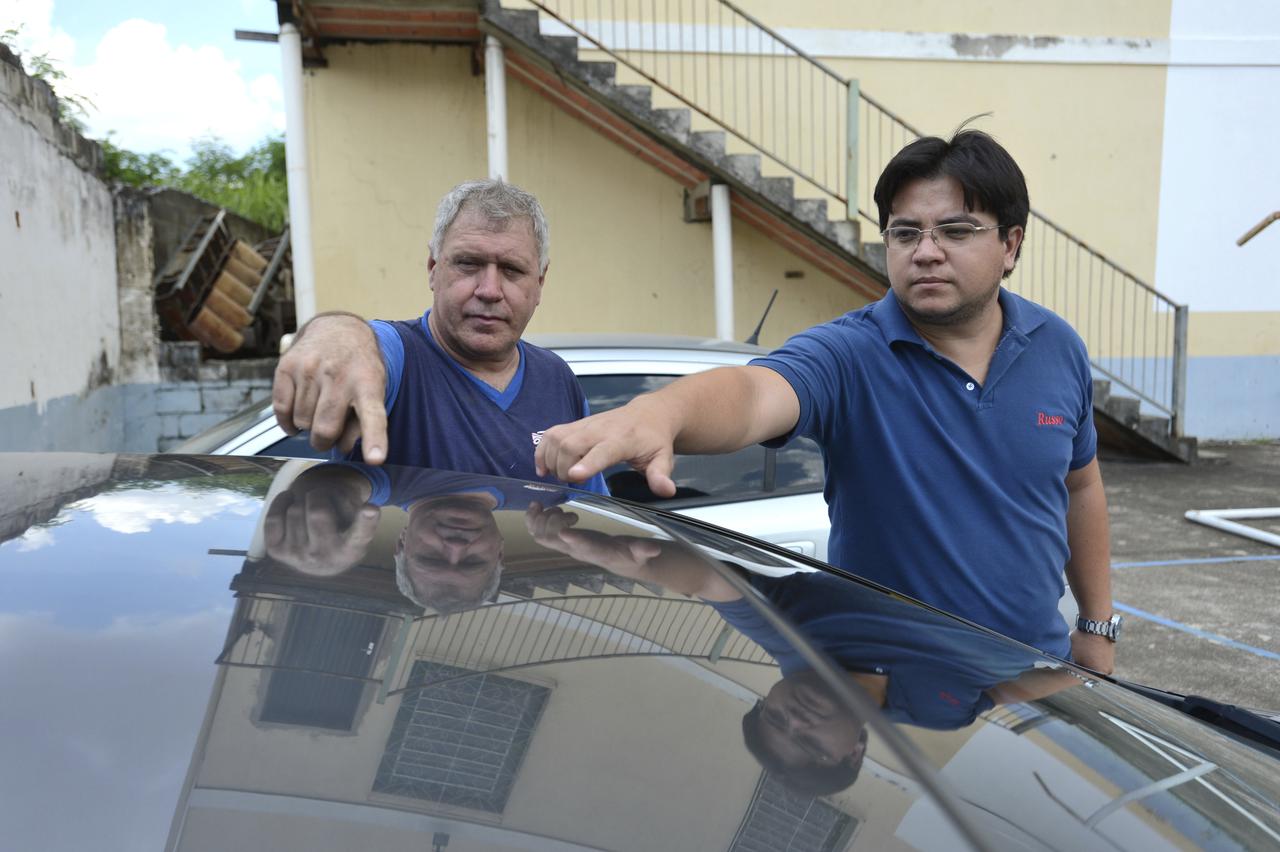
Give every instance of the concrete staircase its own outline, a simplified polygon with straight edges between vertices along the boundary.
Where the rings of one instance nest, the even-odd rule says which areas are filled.
[[[881,242],[862,242],[858,220],[828,218],[827,200],[796,197],[794,178],[763,176],[761,154],[727,152],[724,130],[693,131],[691,108],[654,108],[651,85],[618,84],[616,62],[580,60],[577,36],[543,35],[537,10],[504,8],[498,0],[482,0],[479,29],[498,38],[506,47],[509,70],[525,83],[537,89],[680,181],[686,188],[686,218],[694,222],[706,218],[705,200],[710,182],[726,184],[731,188],[735,215],[744,218],[869,299],[878,299],[888,287]],[[1190,462],[1196,459],[1196,439],[1172,435],[1170,419],[1141,413],[1139,400],[1113,392],[1112,382],[1098,379],[1094,384],[1096,420],[1102,444],[1125,454]]]
[[[733,190],[734,213],[785,242],[868,298],[877,299],[887,288],[887,281],[867,260],[857,220],[828,218],[827,200],[796,197],[794,178],[763,176],[761,154],[726,152],[726,134],[723,130],[692,131],[692,110],[685,108],[665,109],[652,106],[652,86],[619,84],[614,61],[580,61],[576,36],[541,35],[538,11],[505,8],[496,0],[484,0],[479,28],[499,38],[508,49],[508,64],[521,80],[551,95],[556,83],[587,97],[590,103],[573,100],[576,111],[590,113],[593,108],[606,110],[610,116],[595,118],[607,122],[609,117],[621,118],[635,135],[628,141],[660,147],[661,153],[648,151],[650,158],[676,157],[684,168],[674,168],[686,188],[686,218],[696,219],[709,182],[726,184]],[[554,74],[550,81],[537,72]]]
[[[1194,463],[1198,456],[1198,443],[1195,437],[1171,435],[1170,418],[1144,413],[1140,409],[1140,402],[1135,398],[1114,393],[1112,383],[1104,379],[1094,379],[1093,384],[1095,422],[1102,447],[1129,456]]]

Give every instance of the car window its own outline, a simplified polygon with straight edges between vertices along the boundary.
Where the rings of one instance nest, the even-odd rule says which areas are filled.
[[[675,475],[678,494],[669,502],[650,492],[643,475],[624,465],[617,465],[605,471],[606,482],[613,496],[643,503],[695,504],[701,502],[722,502],[820,490],[823,482],[821,453],[812,441],[799,439],[782,451],[767,450],[757,445],[724,455],[682,455],[677,457]],[[593,414],[621,406],[639,394],[659,389],[678,377],[668,375],[631,374],[578,376]]]

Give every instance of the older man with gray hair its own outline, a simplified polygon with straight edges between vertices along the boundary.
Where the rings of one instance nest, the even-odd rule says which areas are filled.
[[[535,196],[500,180],[475,180],[456,186],[438,205],[427,268],[434,304],[419,319],[367,322],[354,314],[339,312],[320,314],[303,327],[277,367],[272,399],[278,422],[290,434],[309,429],[313,447],[326,451],[336,445],[352,459],[377,465],[386,462],[536,480],[559,481],[538,475],[532,458],[543,430],[587,415],[586,398],[569,368],[557,355],[520,339],[539,302],[549,261],[549,235],[545,214]],[[603,478],[596,476],[585,487],[604,494]]]

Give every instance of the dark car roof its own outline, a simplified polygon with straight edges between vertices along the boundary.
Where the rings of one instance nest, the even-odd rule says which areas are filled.
[[[542,485],[397,468],[379,472],[265,458],[0,454],[0,669],[4,685],[0,812],[7,849],[266,848],[485,849],[878,849],[1033,848],[1262,848],[1280,845],[1280,761],[1173,710],[1021,646],[767,546],[668,514]],[[411,602],[425,539],[433,534],[463,542],[498,541],[502,566],[496,591],[447,615]],[[830,757],[831,740],[798,737],[824,725],[870,732],[856,780],[819,795],[759,743],[785,729],[807,756]],[[368,544],[343,571],[317,538],[346,524]],[[1023,700],[1000,679],[1018,671],[1064,679],[1052,694]],[[384,506],[369,524],[343,488],[365,481]],[[882,713],[853,682],[890,684]],[[547,523],[568,513],[578,533],[549,537]],[[464,586],[472,575],[445,566],[430,576]],[[335,526],[299,514],[308,507],[333,509]],[[797,703],[760,719],[782,689]]]

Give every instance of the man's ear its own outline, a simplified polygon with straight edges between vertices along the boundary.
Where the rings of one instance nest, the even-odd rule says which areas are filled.
[[[1007,229],[1003,242],[1004,252],[1004,273],[1007,277],[1013,270],[1016,263],[1017,255],[1025,234],[1022,226],[1012,226]]]
[[[433,255],[429,253],[427,264],[428,278],[429,288],[434,291],[434,270],[437,266],[437,262]]]

